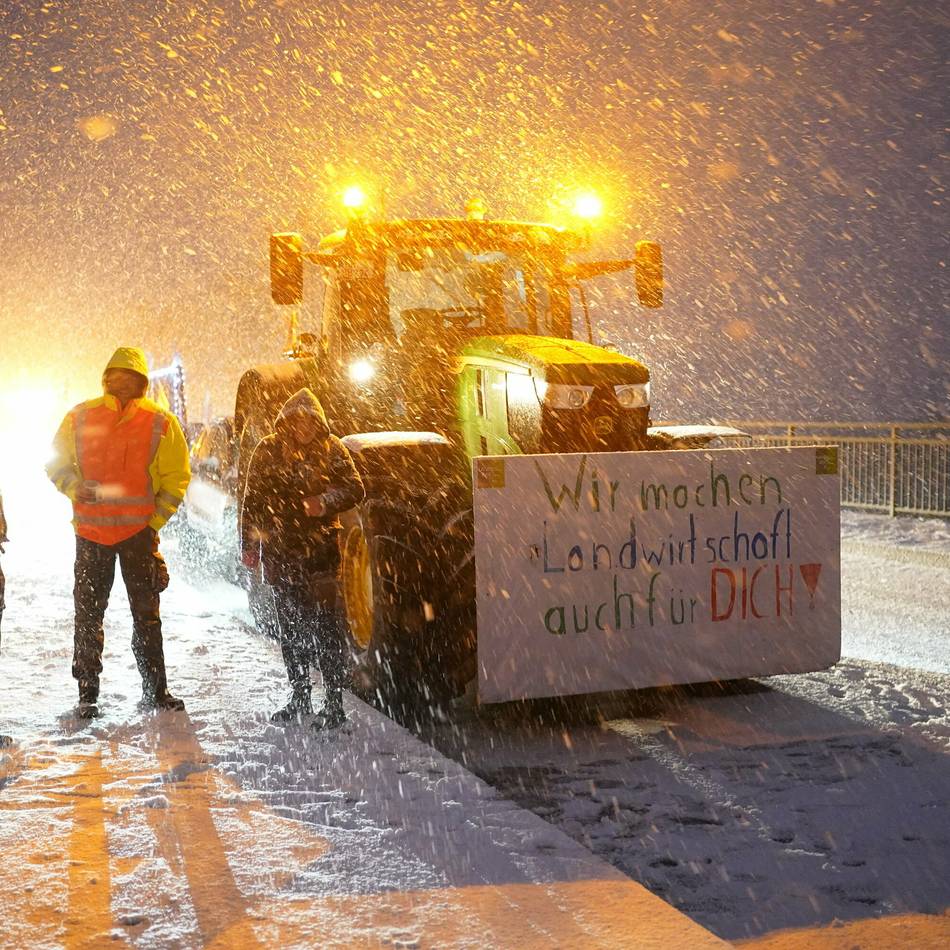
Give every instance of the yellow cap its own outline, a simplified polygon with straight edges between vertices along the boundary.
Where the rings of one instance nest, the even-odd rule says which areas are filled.
[[[114,352],[107,365],[105,371],[112,369],[122,369],[135,372],[147,378],[149,374],[148,366],[145,354],[142,349],[133,347],[120,347]]]

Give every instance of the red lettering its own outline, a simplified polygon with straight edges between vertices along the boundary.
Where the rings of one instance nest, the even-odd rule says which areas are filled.
[[[787,566],[788,576],[788,586],[782,586],[781,581],[781,565],[775,564],[775,575],[776,587],[775,591],[776,613],[776,617],[782,617],[781,600],[782,593],[787,593],[788,613],[791,617],[793,613],[793,592],[794,568],[791,564]]]
[[[758,576],[765,570],[765,566],[757,568],[752,576],[749,588],[749,606],[754,617],[761,619],[764,615],[758,612],[755,602],[755,587]]]
[[[711,606],[712,620],[716,622],[728,619],[731,615],[735,604],[736,596],[736,576],[731,570],[726,568],[717,567],[712,569],[711,576]],[[730,585],[730,593],[728,607],[720,614],[718,608],[718,593],[717,574],[727,575]]]

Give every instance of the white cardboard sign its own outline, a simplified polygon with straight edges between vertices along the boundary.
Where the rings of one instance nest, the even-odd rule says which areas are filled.
[[[839,488],[835,447],[802,447],[491,457],[474,459],[479,699],[490,702],[826,669],[840,658]]]

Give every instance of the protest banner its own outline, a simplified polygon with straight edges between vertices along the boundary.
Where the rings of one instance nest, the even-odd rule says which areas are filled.
[[[479,700],[490,702],[818,670],[834,664],[840,658],[840,520],[836,449],[830,446],[492,457],[474,459]]]

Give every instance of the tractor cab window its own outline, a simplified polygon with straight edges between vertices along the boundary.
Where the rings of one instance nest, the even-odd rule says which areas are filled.
[[[528,282],[522,269],[511,267],[502,271],[501,280],[502,304],[508,329],[532,332],[531,315],[529,311],[528,292]]]
[[[421,246],[387,253],[386,271],[390,322],[399,340],[435,341],[447,331],[459,331],[469,334],[527,333],[557,336],[569,336],[569,302],[550,285],[554,269],[542,259],[525,251],[471,250],[460,247]]]

